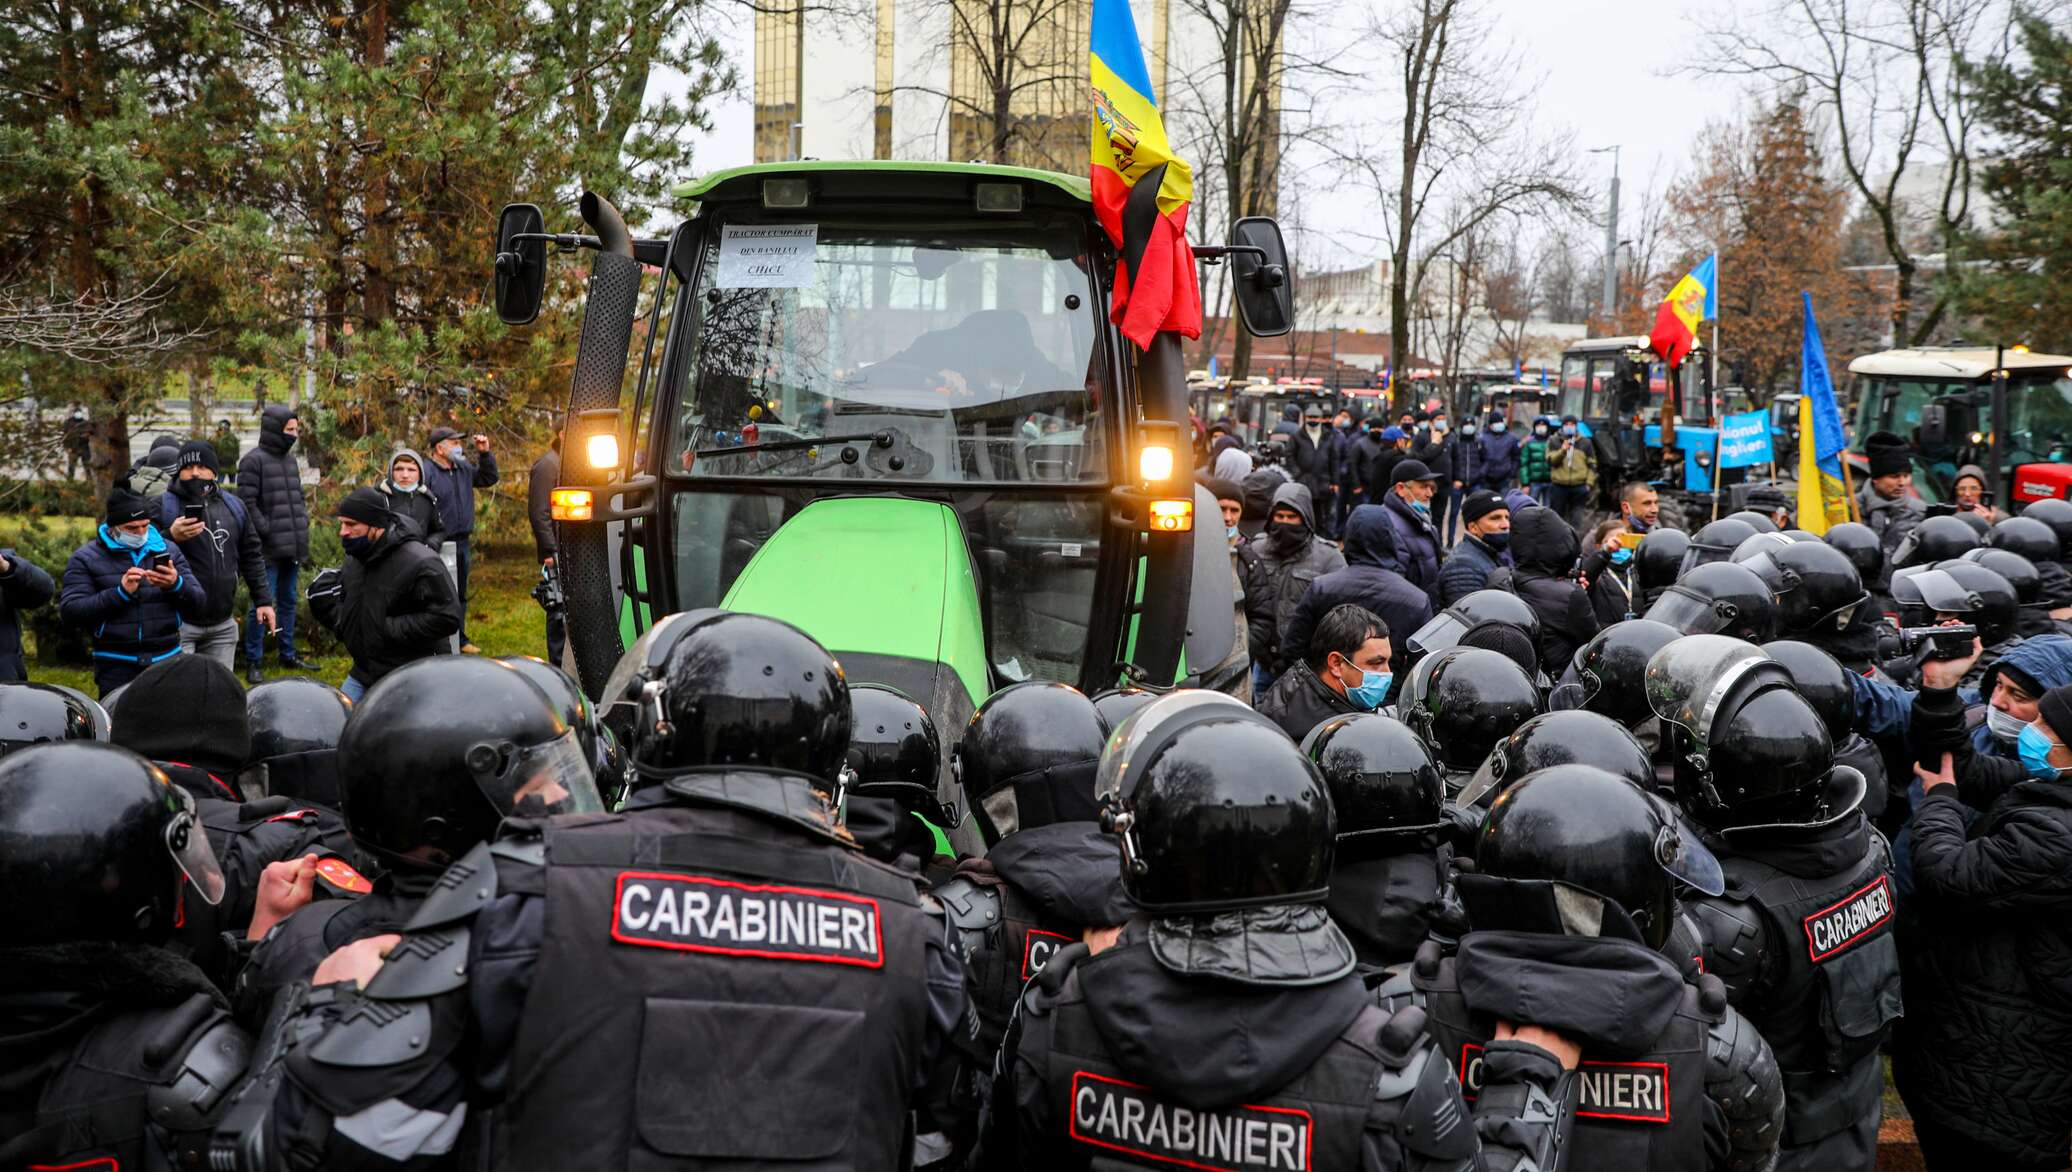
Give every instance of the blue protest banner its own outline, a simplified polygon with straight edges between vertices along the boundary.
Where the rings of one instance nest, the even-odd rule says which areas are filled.
[[[1771,427],[1767,411],[1757,410],[1746,413],[1724,416],[1719,437],[1719,465],[1723,468],[1745,467],[1774,461]]]

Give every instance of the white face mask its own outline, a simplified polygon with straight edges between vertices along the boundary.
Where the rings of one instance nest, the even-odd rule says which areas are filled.
[[[143,548],[147,542],[149,537],[148,531],[144,533],[137,533],[117,530],[112,533],[116,541],[125,548],[134,550]]]
[[[1986,724],[1991,735],[2000,743],[2012,745],[2017,739],[2021,730],[2028,722],[1996,707],[1988,706],[1986,714]]]
[[[413,493],[419,490],[420,485],[416,483],[406,484],[395,483],[393,486],[397,491],[405,493]]]

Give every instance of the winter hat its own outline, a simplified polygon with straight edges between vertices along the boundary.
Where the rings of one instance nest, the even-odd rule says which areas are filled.
[[[2060,743],[2072,745],[2072,685],[2065,685],[2046,691],[2039,702],[2039,716],[2055,735]]]
[[[177,468],[184,469],[191,465],[200,465],[221,476],[221,468],[218,456],[212,444],[204,440],[192,439],[182,444],[178,450]]]
[[[1206,477],[1200,481],[1218,501],[1227,500],[1243,502],[1243,490],[1238,484],[1225,479]]]
[[[351,492],[338,506],[337,516],[375,527],[387,527],[393,519],[385,497],[376,488],[362,487]]]
[[[1465,496],[1462,507],[1462,518],[1464,523],[1472,524],[1492,512],[1500,510],[1507,510],[1508,506],[1502,497],[1489,490],[1477,490]]]
[[[1890,431],[1878,431],[1866,437],[1863,444],[1873,478],[1907,473],[1911,466],[1909,448],[1904,439]]]
[[[1438,476],[1424,462],[1414,459],[1403,459],[1396,465],[1391,475],[1391,485],[1415,481],[1429,482],[1438,480]]]
[[[204,654],[182,654],[149,667],[125,688],[112,710],[112,742],[149,759],[198,765],[217,773],[233,773],[242,768],[251,753],[251,734],[244,690],[230,669]]]
[[[144,497],[124,487],[117,486],[106,499],[105,521],[111,528],[142,519],[152,518],[156,511]]]

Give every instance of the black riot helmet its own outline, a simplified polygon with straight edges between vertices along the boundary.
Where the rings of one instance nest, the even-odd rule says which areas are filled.
[[[600,796],[610,801],[624,789],[624,760],[614,734],[606,725],[577,680],[566,671],[538,657],[520,655],[500,657],[499,661],[513,668],[540,689],[566,724],[575,730],[586,757],[590,762]]]
[[[251,784],[248,790],[336,807],[341,803],[336,751],[354,705],[341,691],[308,677],[286,677],[261,683],[247,691],[246,705],[253,749],[244,775]]]
[[[1444,779],[1430,753],[1414,731],[1400,721],[1374,712],[1338,715],[1316,726],[1304,739],[1301,748],[1323,777],[1337,821],[1337,845],[1340,863],[1398,853],[1448,825],[1442,812],[1445,795]]]
[[[1110,731],[1095,702],[1068,684],[1031,680],[996,691],[968,721],[951,758],[963,797],[989,846],[1018,831],[1061,822],[1098,821],[1100,810],[1093,791],[1094,774]],[[1145,701],[1134,706],[1140,711],[1156,698],[1149,693],[1138,693]]]
[[[1658,653],[1648,668],[1648,695],[1661,724],[1681,806],[1695,819],[1714,828],[1818,823],[1833,802],[1828,788],[1834,742],[1821,715],[1795,690],[1789,670],[1749,642],[1709,634],[1680,640]],[[1862,778],[1859,773],[1850,808],[1861,801]]]
[[[1978,600],[1970,618],[1979,628],[1979,638],[1984,646],[1990,647],[2005,642],[2015,634],[2019,613],[2019,596],[2009,580],[1982,563],[1959,559],[1936,563],[1933,569],[1946,573]]]
[[[1091,698],[1105,729],[1111,732],[1132,714],[1157,698],[1159,694],[1140,688],[1125,687],[1111,689],[1094,694]]]
[[[160,944],[169,939],[179,918],[183,876],[199,898],[213,905],[222,898],[226,882],[196,815],[193,798],[155,766],[127,750],[89,741],[48,743],[25,748],[0,760],[0,913],[7,923],[10,947],[86,942]]]
[[[1786,668],[1798,693],[1809,702],[1827,727],[1832,742],[1838,746],[1853,734],[1856,705],[1848,671],[1832,655],[1810,643],[1793,640],[1779,640],[1762,645],[1761,651]]]
[[[2022,508],[2020,516],[2039,521],[2052,529],[2058,541],[2061,553],[2058,560],[2064,561],[2068,553],[2072,553],[2072,502],[2059,498],[2047,498],[2032,502]]]
[[[1469,593],[1411,633],[1404,646],[1412,661],[1458,646],[1466,632],[1481,623],[1500,622],[1520,628],[1536,642],[1539,628],[1539,617],[1522,598],[1505,590],[1485,589]]]
[[[1681,565],[1690,545],[1690,536],[1679,530],[1657,527],[1644,535],[1636,552],[1636,586],[1642,606],[1651,605],[1660,593],[1675,582],[1681,570]]]
[[[1883,557],[1880,540],[1875,531],[1860,523],[1846,522],[1831,527],[1825,536],[1825,542],[1843,553],[1857,569],[1860,578],[1866,585],[1876,582],[1883,567]]]
[[[1644,618],[1664,623],[1686,634],[1719,634],[1755,642],[1769,639],[1775,634],[1777,606],[1768,584],[1747,567],[1726,562],[1713,562],[1689,570],[1650,607]]]
[[[1900,539],[1892,554],[1891,563],[1895,569],[1936,563],[1957,558],[1981,544],[1980,536],[1972,527],[1952,514],[1925,518]]]
[[[15,682],[0,684],[0,757],[40,743],[106,739],[96,735],[96,718],[90,706],[99,707],[72,690],[34,683]]]
[[[2025,514],[2006,518],[1995,524],[1984,539],[1985,546],[2014,553],[2034,564],[2061,562],[2062,549],[2058,533],[2052,526],[2033,516]]]
[[[1971,551],[1958,560],[1982,565],[2005,579],[2013,589],[2020,605],[2031,605],[2040,602],[2042,594],[2042,578],[2035,563],[2019,554],[2003,548],[1986,547]]]
[[[1773,592],[1777,608],[1778,628],[1783,634],[1837,633],[1849,627],[1857,608],[1868,601],[1868,594],[1854,565],[1842,552],[1822,543],[1791,542],[1741,563],[1765,581]]]
[[[1504,786],[1536,771],[1558,765],[1577,764],[1590,765],[1626,779],[1648,790],[1654,787],[1654,769],[1647,752],[1625,727],[1605,716],[1582,710],[1549,712],[1532,718],[1498,743],[1457,799],[1459,806],[1488,805]]]
[[[1410,673],[1410,682],[1399,705],[1400,716],[1420,737],[1447,772],[1462,776],[1479,767],[1494,743],[1543,710],[1541,696],[1531,680],[1514,662],[1497,652],[1479,648],[1457,647],[1422,660]]]
[[[1218,692],[1188,690],[1168,694],[1134,714],[1115,732],[1101,757],[1095,784],[1105,827],[1122,838],[1124,888],[1144,910],[1157,914],[1211,913],[1272,904],[1322,903],[1328,892],[1336,827],[1330,797],[1317,770],[1276,725],[1233,698]]]
[[[1572,663],[1577,681],[1557,688],[1549,699],[1549,706],[1556,709],[1579,708],[1606,716],[1630,730],[1654,718],[1645,694],[1645,676],[1647,663],[1658,650],[1681,637],[1682,631],[1651,619],[1630,619],[1607,626],[1577,651]]]
[[[1958,511],[1953,515],[1970,527],[1978,538],[1982,541],[1988,536],[1992,527],[1983,515],[1975,511]]]
[[[951,822],[937,795],[942,750],[939,735],[925,709],[902,690],[883,684],[857,684],[850,689],[853,718],[851,740],[845,759],[847,771],[846,788],[850,795],[888,798],[942,826]]]
[[[675,615],[653,628],[622,657],[603,693],[603,703],[617,707],[632,704],[636,714],[626,744],[640,785],[696,770],[759,769],[802,774],[832,788],[837,784],[850,743],[852,716],[849,688],[841,667],[823,647],[794,625],[764,615],[702,609]]]
[[[1970,616],[1979,608],[1981,600],[1967,590],[1951,576],[1932,566],[1916,566],[1903,569],[1893,575],[1890,591],[1903,626],[1925,626],[1935,624],[1938,614]]]
[[[1768,532],[1760,533],[1744,541],[1737,547],[1729,560],[1738,564],[1745,563],[1763,554],[1793,543],[1793,539],[1780,532],[1773,530]]]
[[[1743,509],[1727,515],[1726,519],[1744,522],[1760,533],[1775,533],[1780,531],[1772,516],[1753,509]]]
[[[602,810],[590,767],[574,729],[565,724],[546,695],[521,673],[496,660],[477,656],[438,656],[409,663],[385,676],[366,693],[348,721],[338,749],[344,816],[354,842],[390,869],[434,874],[492,835],[505,816],[537,817]]]
[[[1660,949],[1667,942],[1675,913],[1678,883],[1715,897],[1725,890],[1719,860],[1686,828],[1669,805],[1628,780],[1588,765],[1570,764],[1540,770],[1515,781],[1493,804],[1475,837],[1476,871],[1457,877],[1458,890],[1476,928],[1567,935],[1623,937]]]
[[[1758,530],[1746,521],[1729,517],[1713,521],[1700,528],[1691,538],[1678,571],[1679,580],[1699,566],[1731,560],[1733,552],[1747,539],[1757,534]]]

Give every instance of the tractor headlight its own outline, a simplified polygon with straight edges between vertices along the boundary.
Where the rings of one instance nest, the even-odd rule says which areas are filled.
[[[613,433],[592,434],[586,441],[585,449],[588,462],[593,469],[604,470],[616,470],[620,463],[620,454],[617,436]]]

